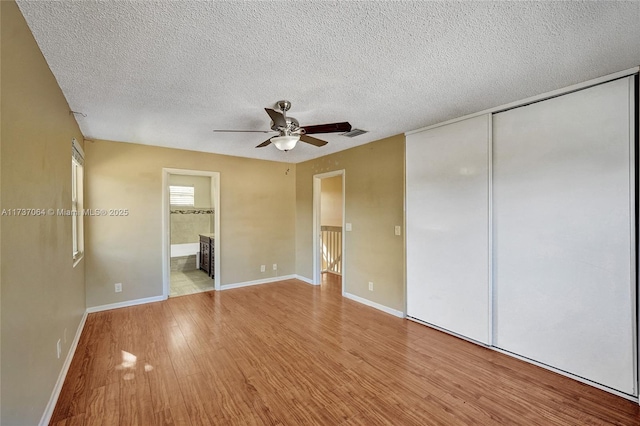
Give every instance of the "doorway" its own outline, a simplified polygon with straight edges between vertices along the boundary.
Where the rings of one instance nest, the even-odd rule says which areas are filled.
[[[313,219],[314,240],[313,284],[318,285],[325,284],[329,286],[339,286],[341,293],[345,294],[345,237],[344,233],[345,227],[345,176],[344,169],[332,172],[314,175],[313,186],[314,220]]]
[[[205,291],[220,290],[220,263],[219,172],[214,172],[163,168],[163,294],[164,298],[186,295]]]

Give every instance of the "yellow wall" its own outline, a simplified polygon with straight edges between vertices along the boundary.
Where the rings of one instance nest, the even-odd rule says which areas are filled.
[[[72,227],[70,217],[54,216],[29,217],[0,216],[1,228],[1,383],[2,395],[1,424],[6,425],[36,425],[42,416],[85,308],[84,261],[72,268]],[[82,136],[73,116],[69,116],[69,107],[15,2],[1,1],[1,10],[1,152],[0,156],[2,208],[71,209],[71,142],[74,137],[82,142]],[[63,339],[61,359],[56,357],[56,341],[63,336],[67,328],[67,343]]]
[[[342,207],[342,176],[335,176],[333,177],[321,179],[321,226],[342,226],[343,221],[342,216],[343,211]]]
[[[394,226],[401,225],[404,233],[404,173],[405,135],[398,135],[296,165],[296,270],[298,275],[311,279],[313,275],[313,196],[313,175],[338,170],[345,169],[345,222],[352,224],[353,230],[345,233],[345,262],[343,266],[346,292],[400,311],[404,311],[404,237],[394,235]],[[368,281],[374,282],[374,292],[368,290]]]
[[[87,271],[86,276],[87,306],[90,307],[162,295],[162,167],[220,172],[220,205],[216,209],[221,223],[220,248],[216,247],[216,253],[221,259],[221,285],[295,274],[295,167],[291,164],[126,143],[96,141],[85,144],[87,170],[85,207],[95,209],[130,209],[127,217],[89,217],[86,222]],[[123,293],[114,293],[114,283],[123,283]],[[268,265],[266,272],[260,273],[260,265]],[[277,273],[270,266],[274,263],[279,264]]]

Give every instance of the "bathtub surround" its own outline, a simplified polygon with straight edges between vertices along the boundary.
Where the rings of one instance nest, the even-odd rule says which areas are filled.
[[[209,208],[193,208],[189,209],[185,208],[176,209],[172,208],[170,212],[171,230],[171,245],[198,243],[198,234],[205,234],[213,232],[214,216],[214,209]]]
[[[197,264],[197,254],[190,254],[192,255],[172,257],[171,258],[170,268],[171,272],[178,271],[184,272],[196,270],[198,269]],[[171,282],[172,286],[174,285],[173,279]]]

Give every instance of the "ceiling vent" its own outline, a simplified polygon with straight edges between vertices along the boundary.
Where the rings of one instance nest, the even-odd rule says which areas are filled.
[[[352,138],[363,134],[368,133],[368,131],[360,129],[353,129],[353,130],[341,134],[341,135]]]

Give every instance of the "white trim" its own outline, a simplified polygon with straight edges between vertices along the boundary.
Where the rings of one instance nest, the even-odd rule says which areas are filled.
[[[636,267],[633,271],[636,273],[634,282],[636,295],[635,299],[636,303],[635,309],[636,317],[636,331],[635,335],[636,339],[636,380],[640,380],[640,374],[638,370],[640,367],[640,324],[640,316],[638,316],[638,308],[640,305],[640,292],[638,288],[638,279],[637,275],[638,261],[638,256],[639,254],[636,249],[634,260]],[[635,117],[632,118],[632,125],[635,131],[635,123],[640,123],[640,108],[636,108],[635,100],[640,98],[640,84],[634,84],[640,80],[640,77],[633,79],[634,83],[633,103],[635,111]],[[636,142],[640,139],[640,135],[634,131],[632,134],[632,141],[631,145],[635,148]],[[639,391],[640,383],[636,383],[636,394]],[[634,152],[634,170],[637,175],[638,172],[635,167],[635,151]],[[637,229],[633,235],[634,239],[636,237]],[[640,405],[640,396],[637,401]],[[634,204],[634,215],[635,213],[635,201]],[[635,175],[634,177],[634,186],[635,184]],[[635,193],[632,199],[635,199]]]
[[[77,257],[73,258],[73,266],[71,267],[75,268],[80,262],[84,257],[84,253],[83,252],[79,252]]]
[[[47,405],[39,423],[40,426],[45,426],[49,424],[58,399],[76,350],[85,324],[88,313],[89,312],[85,311],[78,326],[74,337],[55,385]]]
[[[292,275],[281,276],[249,281],[235,283],[223,285],[221,286],[220,290],[226,290],[250,286],[265,284],[282,281],[293,279],[298,279],[297,275],[292,274]]]
[[[633,394],[637,397],[639,392],[638,383],[638,365],[639,361],[638,354],[637,301],[638,297],[637,290],[636,237],[636,204],[635,200],[636,192],[635,182],[636,178],[635,127],[635,78],[629,76],[628,80],[629,88],[629,109],[630,113],[629,118],[629,179],[630,185],[629,189],[630,237],[630,255],[631,265],[630,269],[631,273],[630,280],[631,286],[630,290],[631,294],[631,307],[632,317],[637,321],[632,321],[633,339],[633,355],[634,359],[633,372],[635,379],[633,385]]]
[[[170,210],[169,179],[169,172],[163,168],[162,173],[161,219],[162,253],[162,272],[163,296],[168,297],[170,290],[170,258],[171,254],[170,245]]]
[[[635,67],[626,70],[600,77],[560,89],[548,92],[504,105],[498,106],[474,113],[435,124],[414,130],[405,132],[405,136],[464,120],[486,114],[491,114],[503,111],[558,96],[579,90],[584,89],[610,81],[636,74],[640,71],[640,67]]]
[[[92,313],[115,309],[133,306],[150,303],[162,301],[167,300],[167,297],[163,295],[157,296],[131,300],[109,304],[91,307],[87,308],[87,313]]]
[[[198,170],[167,168],[162,168],[162,203],[161,207],[162,215],[162,267],[163,295],[165,299],[169,297],[170,291],[170,222],[169,185],[169,175],[174,174],[178,175],[199,176],[206,176],[211,178],[211,196],[214,212],[214,251],[215,255],[214,260],[214,289],[217,291],[221,290],[221,274],[220,270],[221,260],[221,253],[220,210],[220,172]]]
[[[390,308],[388,307],[353,294],[346,292],[342,295],[347,298],[357,302],[374,308],[397,317],[401,318],[405,318],[404,312]]]
[[[295,275],[294,278],[298,280],[302,281],[308,284],[313,285],[313,280],[302,276],[300,275]]]
[[[85,155],[84,151],[82,147],[75,138],[72,138],[72,149],[75,149],[82,158],[84,160]]]
[[[494,243],[493,236],[494,232],[493,219],[493,130],[493,114],[487,114],[487,126],[488,134],[487,145],[488,153],[487,158],[488,162],[487,167],[487,180],[488,187],[487,200],[488,218],[487,239],[488,247],[487,251],[488,275],[488,291],[487,295],[488,317],[488,344],[494,345],[494,327],[495,297],[496,294],[494,286]]]

